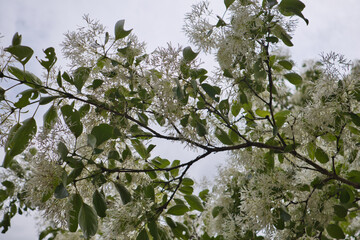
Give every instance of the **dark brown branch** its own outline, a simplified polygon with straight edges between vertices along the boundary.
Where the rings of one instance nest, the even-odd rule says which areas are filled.
[[[295,151],[292,151],[291,154],[301,160],[312,166],[319,172],[327,176],[331,179],[333,179],[351,186],[357,189],[360,189],[360,184],[355,182],[350,181],[332,172],[330,172],[324,168],[323,168],[311,160],[301,155]]]
[[[180,187],[182,182],[182,180],[187,172],[190,168],[192,164],[204,158],[210,154],[212,153],[209,151],[201,155],[200,155],[193,160],[187,163],[186,169],[184,170],[179,178],[179,181],[175,189],[170,197],[165,204],[160,207],[159,206],[158,212],[160,213],[165,209],[166,209],[168,205],[174,197],[177,191]]]
[[[34,83],[17,79],[10,76],[4,75],[4,77],[17,81],[21,83],[31,84],[37,87],[53,91],[72,99],[74,99],[94,106],[110,112],[110,113],[127,118],[127,119],[136,123],[145,129],[153,133],[153,137],[169,140],[176,141],[184,141],[192,145],[200,148],[206,151],[207,155],[214,152],[220,152],[232,150],[236,150],[250,147],[254,147],[273,150],[280,152],[284,152],[284,146],[273,146],[258,142],[248,142],[241,144],[229,146],[219,147],[212,147],[201,144],[185,138],[176,137],[163,135],[130,116],[126,113],[122,113],[110,108],[103,104],[99,104],[92,101],[75,96],[73,94],[61,91],[47,86],[43,86],[39,84]],[[342,177],[330,172],[309,159],[301,155],[294,150],[294,151],[289,152],[294,156],[312,166],[319,172],[329,177],[330,178],[352,186],[357,189],[360,189],[360,183],[352,182]],[[191,161],[190,162],[183,164],[173,168],[159,169],[152,170],[136,169],[119,169],[121,168],[110,169],[102,168],[102,171],[111,172],[136,172],[159,171],[169,171],[173,169],[190,165],[194,162]]]

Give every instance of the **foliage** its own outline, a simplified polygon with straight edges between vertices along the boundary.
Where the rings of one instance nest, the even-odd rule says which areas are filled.
[[[187,16],[184,28],[190,40],[197,48],[160,48],[149,54],[145,53],[144,45],[127,28],[123,19],[116,23],[113,36],[100,24],[85,17],[88,26],[66,34],[62,50],[72,66],[68,71],[59,70],[55,49],[51,47],[44,50],[46,60],[38,60],[45,70],[44,81],[30,72],[27,64],[34,53],[30,47],[21,45],[22,36],[16,33],[10,46],[2,50],[0,99],[1,109],[1,140],[5,154],[1,172],[0,207],[4,217],[0,224],[3,233],[7,232],[12,217],[25,211],[39,210],[43,213],[45,230],[40,233],[40,240],[50,236],[56,239],[84,238],[111,239],[329,239],[354,239],[359,236],[359,204],[360,174],[358,152],[360,133],[360,68],[334,53],[324,55],[321,61],[308,63],[301,72],[288,57],[280,54],[280,48],[292,46],[291,33],[294,27],[294,17],[309,22],[302,13],[305,6],[300,0],[262,0],[225,0],[226,13],[213,23],[207,1],[196,4]],[[187,174],[193,164],[206,159],[210,154],[226,152],[230,158],[222,168],[212,189],[195,190],[197,186]],[[167,159],[151,154],[158,139],[170,144],[182,143],[200,154],[193,159]],[[199,63],[197,54],[201,51],[215,54],[219,66],[212,76]]]

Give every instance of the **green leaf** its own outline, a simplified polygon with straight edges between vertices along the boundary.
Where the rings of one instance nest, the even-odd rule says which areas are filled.
[[[287,118],[287,115],[291,112],[287,110],[283,110],[285,111],[281,111],[275,114],[274,116],[276,123],[276,124],[278,128],[281,128],[285,122]]]
[[[26,149],[29,144],[31,140],[35,135],[37,131],[37,129],[36,122],[34,118],[27,118],[23,123],[16,131],[16,133],[11,137],[10,141],[8,141],[5,158],[3,163],[3,167],[5,168],[9,167],[11,160],[17,155],[21,153]]]
[[[201,212],[204,211],[204,208],[202,203],[199,197],[198,197],[194,195],[185,195],[184,198],[190,206],[192,208]]]
[[[207,131],[205,127],[200,121],[196,121],[196,130],[197,134],[201,137],[205,136],[207,133]]]
[[[148,236],[147,232],[145,228],[143,228],[139,233],[136,239],[137,240],[150,240]]]
[[[68,227],[70,232],[76,232],[76,231],[78,227],[78,221],[80,209],[82,205],[83,202],[81,197],[80,194],[76,193],[77,194],[72,194],[69,199],[69,204],[70,202],[71,207],[68,213]]]
[[[175,228],[176,227],[176,223],[173,221],[174,220],[169,217],[165,217],[165,220],[167,224],[170,228]]]
[[[191,239],[189,232],[189,230],[186,225],[180,222],[176,222],[176,227],[172,229],[171,229],[177,240],[178,239],[182,239],[184,240]],[[221,240],[221,238],[218,239]]]
[[[11,196],[12,195],[13,195],[15,187],[14,183],[10,181],[6,180],[2,182],[2,185],[6,187],[6,191],[7,195]],[[0,202],[2,202],[1,199]]]
[[[336,224],[329,224],[326,228],[327,231],[329,235],[330,236],[337,239],[344,239],[345,237],[343,230]]]
[[[131,183],[132,181],[132,175],[129,173],[125,173],[125,176],[128,183]]]
[[[230,106],[228,100],[229,99],[224,99],[226,100],[222,100],[219,104],[219,109],[221,113],[225,116],[227,116],[229,112]]]
[[[1,86],[0,89],[0,101],[6,100],[5,99],[5,91],[6,93],[5,88],[4,90]],[[0,73],[1,75],[1,70]]]
[[[269,42],[273,43],[277,43],[279,40],[277,37],[273,36],[268,36],[270,37],[266,37],[266,41]]]
[[[218,15],[216,16],[218,19],[218,21],[216,25],[215,25],[217,28],[226,26],[226,22],[219,16]]]
[[[170,170],[170,172],[172,176],[173,178],[174,176],[174,178],[178,176],[179,172],[179,168],[175,168],[175,169]],[[174,160],[171,165],[170,168],[172,168],[180,165],[180,160]]]
[[[278,133],[279,128],[276,124],[274,127],[273,125],[273,136],[275,137]]]
[[[78,166],[80,167],[75,167],[70,173],[67,178],[67,184],[71,183],[79,176],[80,176],[84,167],[82,166]]]
[[[308,156],[309,154],[310,159],[314,160],[315,156],[316,148],[316,146],[314,142],[309,142],[307,146]]]
[[[58,152],[63,160],[66,159],[69,152],[66,146],[63,142],[59,142],[57,148]]]
[[[8,69],[9,72],[17,78],[22,81],[26,82],[25,84],[31,87],[32,88],[38,89],[40,87],[28,83],[34,83],[38,85],[42,85],[42,83],[40,79],[38,77],[31,73],[27,71],[24,71],[12,66],[9,66]]]
[[[5,152],[9,150],[9,145],[15,135],[16,131],[21,127],[21,124],[20,123],[16,123],[10,130],[8,136],[8,137],[5,143],[4,148]]]
[[[194,181],[192,179],[188,178],[183,178],[182,183],[183,185],[187,185],[191,186],[194,185]]]
[[[352,181],[353,182],[359,183],[360,185],[360,171],[356,170],[351,170],[347,175],[348,180]],[[354,152],[350,153],[353,154],[353,153]],[[356,153],[357,155],[357,150]]]
[[[150,157],[150,155],[147,150],[145,146],[142,143],[142,142],[136,139],[132,139],[131,141],[133,146],[140,156],[144,159],[146,159]]]
[[[66,105],[60,108],[65,122],[71,131],[75,136],[77,138],[80,136],[83,130],[83,126],[81,122],[80,121],[80,115],[78,111],[71,106],[70,105]]]
[[[130,192],[121,184],[117,182],[114,182],[116,188],[119,193],[123,203],[125,205],[131,201],[132,199]]]
[[[150,199],[154,201],[155,199],[155,194],[154,187],[151,185],[149,185],[145,187],[144,190],[145,197]]]
[[[318,147],[315,152],[315,156],[317,160],[321,163],[323,163],[323,164],[328,162],[329,161],[329,157],[328,156],[324,150]]]
[[[273,170],[274,168],[274,154],[270,151],[268,152],[264,155],[266,170]]]
[[[269,58],[269,63],[270,67],[274,67],[273,66],[277,59],[277,56],[275,55],[271,55]]]
[[[291,62],[286,60],[281,60],[277,63],[286,69],[287,70],[291,70],[293,66]]]
[[[104,82],[103,80],[99,79],[95,79],[94,81],[93,79],[92,85],[90,87],[94,90],[100,87]]]
[[[59,71],[57,76],[57,80],[56,78],[58,86],[61,88],[63,88],[61,75],[61,71]]]
[[[150,153],[156,146],[157,145],[151,144],[147,147],[147,151],[150,155]]]
[[[81,159],[79,159],[71,157],[66,157],[68,158],[64,159],[68,164],[71,168],[84,168],[84,165]]]
[[[303,19],[306,22],[307,26],[309,22],[308,19],[306,19],[302,13],[303,9],[305,8],[305,4],[298,0],[282,0],[278,7],[280,11],[283,15],[288,16],[296,15]]]
[[[234,4],[232,3],[236,0],[224,0],[224,3],[226,7],[227,10],[231,4]]]
[[[225,207],[221,206],[215,206],[212,210],[212,214],[213,218],[216,218],[223,209]]]
[[[107,32],[106,31],[105,36],[104,44],[108,44],[107,43],[109,40],[109,33]]]
[[[19,35],[18,32],[16,32],[13,37],[12,40],[12,46],[20,45],[21,44],[22,36],[23,35]]]
[[[113,150],[109,152],[108,155],[108,159],[119,160],[120,160],[120,154],[117,152],[119,151]]]
[[[90,109],[90,105],[88,104],[84,104],[84,105],[80,107],[78,111],[80,115],[80,118],[82,118],[88,113]]]
[[[360,135],[360,130],[354,127],[348,125],[347,127],[348,127],[350,132],[357,135]]]
[[[283,29],[280,25],[276,24],[273,28],[273,33],[274,35],[282,40],[284,44],[290,47],[294,45],[293,44],[291,41],[291,36],[287,33],[285,29]]]
[[[147,118],[146,114],[142,113],[138,113],[138,118],[140,122],[147,126],[148,124],[148,116]]]
[[[105,63],[106,63],[108,59],[106,57],[102,56],[97,60],[96,67],[97,65],[97,69],[103,69],[105,65]],[[88,86],[89,89],[91,86]]]
[[[153,240],[158,240],[160,239],[158,231],[158,227],[155,221],[151,221],[149,222],[148,223],[148,227],[151,237],[152,235]]]
[[[41,105],[45,105],[51,102],[55,99],[59,98],[59,96],[49,96],[45,97],[41,97],[39,101],[40,106]]]
[[[269,117],[270,116],[270,112],[265,110],[258,109],[254,112],[259,116],[265,118],[265,117]]]
[[[186,62],[190,62],[196,58],[199,53],[198,51],[197,53],[192,50],[191,47],[187,46],[189,47],[185,47],[183,50],[183,57]]]
[[[281,163],[283,163],[284,159],[284,154],[280,153],[278,155],[277,153],[278,159],[278,161]]]
[[[49,240],[53,240],[56,236],[60,230],[60,228],[53,228],[49,226],[50,227],[48,227],[39,234],[39,240],[47,239]]]
[[[119,20],[115,25],[115,41],[119,39],[125,38],[127,36],[131,33],[132,29],[128,30],[124,30],[124,28],[125,20]]]
[[[44,52],[46,55],[47,61],[43,60],[39,60],[40,64],[49,72],[52,67],[53,67],[57,60],[56,54],[55,53],[55,49],[52,47],[50,47],[46,49],[45,48]]]
[[[284,77],[291,83],[295,85],[300,85],[302,82],[302,77],[296,73],[286,73],[288,74],[284,74]]]
[[[189,121],[189,115],[188,114],[184,115],[184,117],[180,120],[180,124],[184,127],[186,127]]]
[[[43,193],[42,197],[41,202],[44,203],[50,199],[53,195],[53,191],[54,189],[50,190],[48,190],[48,192]]]
[[[265,0],[267,4],[268,7],[271,8],[277,4],[278,4],[277,0]]]
[[[63,183],[61,182],[55,189],[54,196],[56,197],[54,198],[61,199],[65,198],[69,196],[69,194],[65,187]]]
[[[241,105],[239,101],[235,101],[235,103],[234,101],[231,107],[231,112],[234,117],[235,117],[239,114],[241,109]]]
[[[341,205],[334,205],[333,208],[334,208],[334,212],[337,216],[341,218],[345,218],[347,216],[347,212],[348,212],[346,208]]]
[[[275,227],[279,230],[284,230],[285,227],[284,222],[280,217],[279,219],[275,219],[274,224]]]
[[[206,201],[209,195],[209,189],[206,189],[204,190],[199,193],[199,197],[204,201]]]
[[[339,199],[342,204],[346,204],[354,200],[354,192],[353,194],[352,190],[345,186],[343,186],[340,190],[340,194]]]
[[[359,115],[354,113],[350,113],[350,116],[352,121],[356,126],[360,126],[360,116]]]
[[[166,159],[163,159],[159,157],[154,158],[151,162],[153,164],[158,168],[163,168],[167,167],[170,163],[170,161]]]
[[[29,105],[30,103],[29,99],[36,99],[38,96],[38,91],[34,89],[28,89],[24,91],[18,94],[23,96],[13,105],[18,108],[23,108]]]
[[[67,72],[64,72],[62,75],[62,77],[64,80],[72,85],[74,85],[74,83],[73,79],[69,76]]]
[[[276,118],[281,117],[285,117],[291,113],[289,110],[285,110],[277,112],[274,116]]]
[[[98,216],[102,218],[105,217],[106,217],[106,212],[107,206],[104,195],[97,190],[96,190],[93,195],[93,205],[96,211]]]
[[[185,186],[187,185],[181,187],[180,186],[179,191],[187,195],[191,195],[192,194],[194,190],[193,187],[189,186]]]
[[[96,137],[96,147],[100,145],[109,139],[113,136],[113,127],[107,124],[100,124],[99,126],[95,126],[90,133]]]
[[[168,209],[167,214],[173,215],[180,216],[184,214],[189,211],[189,209],[186,205],[182,204],[178,204],[180,205],[176,205]]]
[[[80,94],[82,88],[89,77],[90,75],[91,69],[87,67],[80,67],[75,70],[73,75],[74,77],[74,84]]]
[[[216,128],[215,135],[224,145],[232,145],[234,144],[227,133],[223,130],[220,128]]]
[[[124,151],[122,152],[122,156],[123,160],[126,160],[127,158],[132,156],[132,154],[130,149],[126,144],[126,147]]]
[[[4,49],[4,51],[11,53],[15,58],[18,61],[23,65],[24,65],[29,61],[32,56],[34,52],[31,48],[27,46],[18,45],[14,45]]]
[[[254,77],[257,79],[265,79],[266,77],[266,72],[264,68],[263,61],[261,58],[259,59],[255,62],[253,69],[254,69]]]
[[[55,124],[58,117],[57,111],[56,107],[52,105],[44,115],[43,118],[43,124],[45,129],[51,129],[54,125]]]
[[[201,86],[206,93],[213,99],[216,101],[218,101],[218,98],[216,98],[216,95],[221,93],[220,92],[217,88],[216,88],[206,83],[202,83],[204,84],[201,84]]]
[[[98,224],[97,215],[94,209],[90,206],[85,203],[83,203],[80,209],[78,220],[80,227],[83,233],[85,238],[89,238],[95,235],[97,231],[98,227]]]
[[[3,229],[1,233],[6,233],[8,230],[10,226],[11,214],[10,212],[6,212],[3,216],[3,220],[0,223],[0,227],[3,227]]]
[[[146,174],[152,179],[156,179],[157,177],[156,171],[147,171]],[[146,170],[153,170],[153,168],[147,164],[144,166],[145,171]]]
[[[286,207],[281,207],[283,208],[279,208],[280,214],[280,218],[285,222],[292,220],[291,219],[291,215],[288,214],[285,208]]]
[[[291,152],[295,150],[296,146],[295,144],[291,144],[289,145],[288,145],[284,148],[284,152]]]

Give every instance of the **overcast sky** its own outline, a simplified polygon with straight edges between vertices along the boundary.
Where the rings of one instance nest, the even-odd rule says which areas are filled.
[[[183,24],[184,14],[189,11],[194,0],[105,0],[65,0],[59,1],[51,0],[0,0],[1,11],[0,18],[0,34],[4,36],[0,41],[0,46],[8,46],[14,33],[18,32],[23,35],[23,44],[31,46],[35,51],[35,56],[43,57],[41,50],[51,46],[56,48],[58,54],[61,54],[59,45],[63,38],[63,33],[69,30],[74,30],[83,23],[82,18],[83,14],[89,14],[91,18],[97,19],[108,28],[109,33],[113,31],[113,27],[117,20],[126,19],[125,29],[134,28],[133,32],[143,41],[147,42],[147,49],[149,53],[158,46],[165,46],[167,42],[178,43],[184,46],[189,45],[181,29]],[[304,15],[311,21],[307,27],[301,19],[293,40],[294,46],[290,51],[298,66],[304,60],[318,58],[320,53],[333,51],[344,54],[351,60],[360,58],[360,46],[359,42],[360,36],[360,0],[302,0],[306,5]],[[34,222],[30,219],[17,218],[12,224],[11,228],[5,236],[0,235],[0,239],[16,240],[23,239],[37,239],[37,232]],[[199,162],[192,174],[198,176],[208,172],[215,174],[215,167],[203,169],[211,165],[220,164],[222,157],[214,156],[210,162]],[[224,9],[223,0],[210,0],[211,4],[220,14]],[[170,152],[169,158],[173,157]]]

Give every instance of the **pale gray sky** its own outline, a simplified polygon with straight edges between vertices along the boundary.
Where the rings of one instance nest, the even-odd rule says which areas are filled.
[[[50,0],[0,0],[1,11],[0,18],[0,34],[6,36],[0,39],[0,46],[8,46],[14,33],[18,32],[23,35],[23,44],[31,46],[35,51],[35,56],[43,57],[42,49],[52,46],[56,48],[58,54],[60,54],[59,45],[63,38],[63,33],[69,30],[74,30],[83,23],[82,18],[83,14],[89,14],[91,18],[97,19],[108,28],[109,32],[113,32],[113,27],[117,20],[126,19],[125,28],[134,28],[133,32],[143,41],[147,42],[148,53],[158,46],[165,46],[167,42],[178,43],[184,46],[189,45],[181,29],[183,24],[184,14],[189,11],[194,0],[101,0],[64,0],[60,1]],[[293,42],[295,46],[290,51],[295,61],[300,65],[303,60],[317,58],[321,52],[327,52],[334,51],[343,54],[352,60],[360,57],[360,45],[358,44],[360,35],[360,1],[356,0],[303,0],[307,6],[304,11],[304,15],[311,21],[308,26],[300,19],[298,28],[294,35]],[[28,239],[26,240],[38,239],[35,223],[31,218],[17,218],[12,224],[11,228],[6,235],[0,234],[0,239],[15,240]],[[214,166],[224,161],[223,156],[215,156],[209,161],[203,161],[197,164],[191,174],[199,176],[209,172],[212,177],[216,171]],[[216,8],[216,12],[222,13],[224,9],[223,0],[211,0],[211,5]],[[168,153],[169,157],[180,158],[176,153]],[[191,157],[185,154],[180,157]]]
[[[350,60],[360,59],[360,46],[359,42],[360,36],[360,29],[359,25],[360,21],[360,1],[356,0],[345,0],[341,1],[335,0],[302,0],[307,5],[303,12],[310,22],[308,26],[301,20],[300,21],[293,40],[294,46],[291,51],[293,56],[293,59],[300,64],[303,60],[317,58],[321,52],[327,53],[331,51],[343,54]]]

